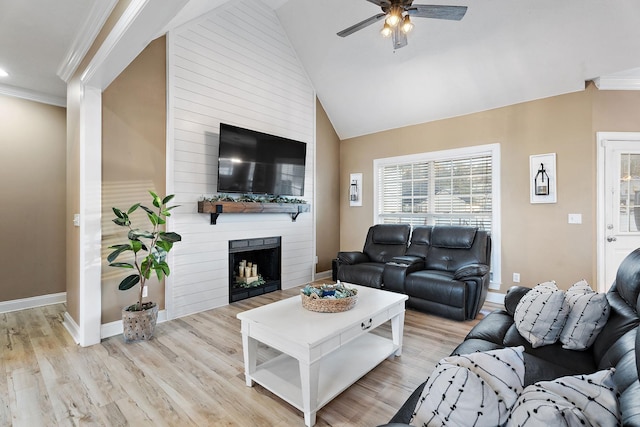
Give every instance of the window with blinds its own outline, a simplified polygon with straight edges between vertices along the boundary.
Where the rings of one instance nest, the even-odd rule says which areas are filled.
[[[437,160],[384,165],[379,165],[378,178],[378,215],[383,223],[410,223],[414,225],[429,225],[440,224],[477,226],[490,231],[492,219],[492,159],[490,154],[461,159]]]
[[[458,225],[475,226],[491,232],[495,249],[499,232],[499,226],[496,222],[499,210],[499,183],[496,183],[499,169],[499,144],[494,145],[475,147],[374,160],[375,186],[374,190],[376,223],[408,223],[412,225]],[[498,271],[499,259],[494,251],[492,262],[492,271]]]

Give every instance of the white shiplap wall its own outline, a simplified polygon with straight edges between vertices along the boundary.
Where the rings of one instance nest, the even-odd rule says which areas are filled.
[[[220,122],[307,142],[307,151],[304,199],[311,203],[314,199],[315,139],[315,93],[274,11],[259,0],[242,0],[228,3],[205,16],[170,33],[168,39],[168,109],[168,191],[176,194],[176,202],[182,206],[175,211],[169,227],[183,235],[183,241],[176,245],[171,255],[172,271],[167,281],[166,304],[169,318],[174,318],[228,304],[228,241],[243,238],[282,236],[282,287],[286,289],[312,280],[315,251],[313,213],[302,213],[294,223],[287,214],[221,214],[216,225],[209,225],[209,215],[197,213],[197,200],[216,193],[218,136]]]

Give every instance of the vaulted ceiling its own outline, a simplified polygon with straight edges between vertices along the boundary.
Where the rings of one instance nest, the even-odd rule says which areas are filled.
[[[640,3],[636,0],[535,0],[486,0],[482,2],[451,0],[440,4],[468,6],[467,15],[460,21],[414,18],[415,29],[408,35],[408,46],[394,51],[390,40],[380,37],[381,21],[345,38],[337,37],[337,32],[380,11],[370,0],[261,0],[275,11],[337,132],[342,139],[399,127],[456,116],[585,89],[585,81],[617,75],[617,80],[637,85],[640,63]],[[66,86],[57,74],[96,5],[107,0],[28,0],[22,1],[0,0],[0,67],[10,72],[10,77],[0,80],[0,93],[10,93],[12,89],[30,91],[63,99]],[[190,0],[171,25],[178,25],[224,4],[227,0]]]

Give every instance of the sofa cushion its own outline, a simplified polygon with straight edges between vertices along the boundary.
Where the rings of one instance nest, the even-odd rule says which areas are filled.
[[[471,227],[453,226],[440,227],[435,225],[431,233],[431,245],[434,247],[446,248],[465,249],[471,248],[478,228]]]
[[[629,306],[635,307],[638,301],[640,290],[640,270],[637,265],[640,265],[640,247],[631,253],[623,260],[618,269],[616,274],[615,287],[616,290]]]
[[[568,289],[565,295],[570,311],[565,324],[559,338],[565,349],[584,350],[591,346],[606,323],[609,316],[609,305],[605,294],[594,292],[585,280],[581,280]]]
[[[453,425],[473,425],[478,427],[502,425],[507,419],[510,407],[514,404],[523,388],[524,372],[523,347],[481,352],[444,358],[437,365],[424,388],[412,421],[416,425],[434,426]]]
[[[558,425],[569,426],[618,426],[620,417],[615,387],[612,380],[613,369],[595,372],[594,374],[562,377],[552,381],[539,382],[526,387],[511,410],[507,426],[539,426],[543,425],[552,426]]]
[[[565,323],[569,312],[569,307],[565,300],[563,291],[559,290],[554,282],[546,282],[536,286],[522,297],[515,310],[514,321],[519,332],[534,348],[555,343],[558,339]]]

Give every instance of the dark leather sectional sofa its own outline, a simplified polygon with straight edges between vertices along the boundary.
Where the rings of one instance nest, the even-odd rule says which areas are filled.
[[[618,270],[616,280],[606,296],[611,309],[608,321],[592,346],[583,351],[563,349],[560,343],[534,348],[518,333],[514,323],[514,311],[519,301],[531,288],[514,287],[509,290],[505,299],[505,308],[491,313],[479,322],[470,332],[465,339],[452,353],[458,355],[524,345],[525,377],[525,386],[540,381],[550,380],[569,375],[587,374],[612,367],[616,369],[613,379],[619,393],[619,402],[623,426],[640,426],[640,383],[638,379],[640,368],[640,333],[639,328],[640,294],[640,249],[636,249],[624,260]],[[415,390],[396,414],[385,427],[399,427],[408,425],[417,402],[426,382]]]
[[[408,294],[408,306],[426,312],[458,320],[474,319],[485,301],[489,285],[489,273],[491,253],[491,239],[488,232],[475,227],[453,226],[417,226],[412,229],[408,224],[381,224],[370,227],[362,252],[339,252],[334,264],[335,279],[347,282]]]

